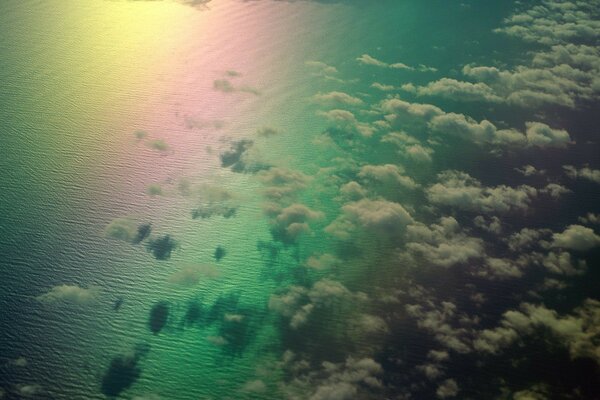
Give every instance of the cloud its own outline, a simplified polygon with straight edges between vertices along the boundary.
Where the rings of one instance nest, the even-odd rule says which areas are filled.
[[[341,109],[335,109],[327,111],[318,111],[316,114],[332,122],[336,123],[337,126],[348,129],[352,129],[360,134],[365,137],[370,137],[376,132],[376,128],[366,123],[358,121],[354,114],[349,111]]]
[[[418,327],[432,334],[436,341],[446,348],[461,354],[466,354],[471,352],[471,332],[469,328],[473,326],[475,322],[465,314],[459,311],[454,303],[448,301],[436,302],[427,298],[421,298],[420,301],[424,301],[424,304],[407,304],[405,307],[407,314],[416,320]]]
[[[569,189],[559,184],[553,183],[548,183],[545,188],[540,189],[540,193],[542,193],[546,194],[551,197],[551,198],[556,199],[560,198],[561,196],[568,193],[572,193],[573,192]]]
[[[340,194],[344,199],[354,201],[362,199],[368,195],[368,190],[366,189],[358,183],[354,181],[351,181],[346,183],[340,187]]]
[[[94,302],[100,294],[100,289],[95,287],[83,288],[76,285],[71,285],[64,284],[55,286],[45,293],[36,297],[39,302],[51,304],[61,302],[82,305]]]
[[[564,248],[569,250],[582,251],[588,251],[600,245],[600,236],[594,233],[594,231],[590,228],[579,225],[570,225],[561,233],[554,233],[552,237],[553,239],[551,246],[555,247]]]
[[[20,396],[27,398],[31,397],[36,398],[42,394],[43,388],[41,385],[37,384],[18,384],[16,387],[16,393]]]
[[[396,98],[383,100],[380,105],[381,111],[385,113],[385,119],[395,126],[402,126],[424,130],[428,129],[439,138],[454,137],[463,139],[479,145],[490,144],[518,147],[564,147],[571,142],[569,134],[564,130],[554,129],[545,124],[538,122],[526,122],[526,132],[523,133],[515,129],[500,129],[490,121],[486,120],[477,121],[470,117],[460,113],[446,112],[436,106],[430,104],[412,103]]]
[[[494,103],[501,102],[502,98],[495,94],[494,90],[484,83],[479,82],[475,83],[467,82],[449,78],[443,78],[439,80],[429,83],[425,86],[414,87],[408,86],[402,88],[412,91],[419,96],[432,96],[444,98],[456,101],[473,102],[490,102]]]
[[[284,203],[294,201],[299,192],[307,188],[312,178],[302,172],[280,167],[272,167],[267,170],[260,171],[257,178],[265,187],[263,194],[268,200],[277,203]]]
[[[428,264],[443,267],[448,267],[484,257],[485,253],[482,240],[478,238],[470,237],[461,232],[461,228],[456,219],[449,217],[441,217],[439,224],[433,224],[429,227],[420,223],[416,223],[408,226],[406,230],[406,251],[414,258],[423,260]]]
[[[537,245],[541,243],[544,248],[547,242],[540,242],[539,239],[545,236],[550,236],[551,231],[547,229],[539,229],[541,230],[527,228],[522,228],[519,232],[513,233],[509,238],[505,239],[507,243],[510,250],[514,252],[531,247]]]
[[[333,255],[328,253],[322,254],[314,254],[309,257],[305,262],[306,267],[311,268],[317,270],[322,270],[326,269],[335,268],[341,265],[342,261],[337,257]]]
[[[295,203],[281,209],[271,207],[267,210],[267,214],[272,217],[271,221],[272,227],[271,231],[274,238],[284,243],[293,243],[298,239],[301,234],[310,232],[309,222],[321,219],[325,216],[322,212],[312,210],[303,204]]]
[[[262,393],[266,391],[267,387],[263,381],[261,380],[253,380],[245,383],[243,387],[242,386],[242,391],[247,392],[258,393]]]
[[[455,397],[458,394],[459,390],[458,386],[455,380],[451,379],[447,379],[441,383],[437,388],[436,393],[437,397],[443,399],[451,397]]]
[[[419,164],[427,164],[432,162],[432,156],[435,152],[432,148],[424,146],[419,140],[414,137],[409,135],[405,132],[391,132],[385,135],[381,139],[381,143],[388,143],[392,144],[398,148],[398,154],[406,160],[412,162]]]
[[[584,167],[579,169],[571,165],[564,165],[563,168],[569,178],[574,179],[582,179],[590,181],[596,183],[600,183],[600,170],[594,169],[588,167]]]
[[[378,200],[362,199],[358,201],[345,204],[342,208],[343,214],[326,227],[325,231],[340,239],[344,240],[349,239],[356,230],[357,226],[385,237],[391,237],[396,236],[404,232],[406,226],[414,221],[410,215],[401,204],[385,200]]]
[[[299,286],[289,286],[283,293],[271,295],[268,305],[269,309],[288,319],[291,328],[296,329],[305,324],[315,309],[331,305],[342,300],[345,301],[359,301],[364,300],[364,294],[357,293],[353,293],[342,284],[340,282],[328,279],[321,279],[313,284],[310,288]]]
[[[361,64],[391,69],[407,70],[412,71],[417,70],[423,72],[434,72],[437,70],[434,68],[423,65],[420,65],[416,68],[405,64],[400,62],[392,63],[387,63],[377,59],[367,54],[364,54],[359,57],[355,59]]]
[[[203,265],[194,265],[186,266],[182,268],[178,271],[174,273],[169,277],[168,282],[184,286],[193,286],[200,282],[201,279],[206,278],[217,278],[220,274],[219,270],[215,267],[211,265],[201,264]]]
[[[310,60],[305,62],[305,65],[321,74],[326,75],[338,74],[338,71],[336,68],[325,63],[320,61],[318,61]]]
[[[392,85],[383,84],[378,82],[375,82],[371,84],[371,87],[383,91],[391,91],[396,90],[396,87]]]
[[[586,224],[595,225],[600,224],[600,214],[591,213],[587,213],[585,216],[581,217],[578,218],[578,221],[584,224]]]
[[[434,205],[451,207],[467,211],[486,213],[504,213],[516,211],[526,211],[530,206],[532,201],[537,195],[537,190],[531,186],[523,185],[514,188],[504,185],[493,187],[486,187],[466,173],[457,171],[445,171],[437,175],[439,182],[426,189],[426,193],[429,200]]]
[[[398,165],[390,164],[386,164],[384,165],[366,165],[361,168],[358,174],[358,177],[368,181],[375,181],[387,186],[399,186],[406,189],[413,190],[417,189],[419,186],[413,179],[406,175],[404,175],[404,169]]]
[[[515,170],[524,176],[530,176],[543,175],[547,172],[544,170],[540,170],[531,165],[524,165],[523,167],[519,168],[514,168]]]
[[[305,360],[294,361],[294,354],[286,353],[284,364],[285,372],[294,374],[295,378],[284,388],[290,398],[295,398],[297,394],[309,400],[349,400],[359,398],[374,398],[384,386],[379,377],[384,373],[382,366],[371,358],[366,357],[360,358],[348,357],[345,362],[337,363],[326,361],[322,363],[318,369],[306,371]]]
[[[319,93],[313,96],[314,100],[320,103],[331,104],[337,104],[353,106],[358,106],[364,103],[361,99],[350,95],[344,92],[333,91],[326,93]]]
[[[600,334],[599,326],[596,322],[600,316],[600,302],[587,298],[580,307],[576,308],[572,314],[561,316],[555,311],[547,308],[543,305],[536,305],[528,303],[522,303],[519,310],[510,310],[504,313],[501,321],[498,327],[479,331],[473,343],[476,350],[486,353],[497,353],[523,337],[533,335],[541,330],[545,330],[550,333],[562,343],[569,351],[572,358],[581,357],[588,357],[600,362],[600,347],[594,338]]]
[[[559,129],[553,129],[544,123],[536,122],[526,122],[526,134],[529,144],[533,146],[546,147],[564,147],[572,141],[567,131]]]
[[[109,223],[105,229],[105,236],[110,238],[117,239],[129,242],[133,242],[137,234],[138,228],[137,223],[130,219],[126,218],[116,218]]]
[[[485,231],[498,235],[502,233],[502,224],[499,218],[495,216],[490,217],[489,221],[483,216],[476,216],[474,219],[474,225]]]

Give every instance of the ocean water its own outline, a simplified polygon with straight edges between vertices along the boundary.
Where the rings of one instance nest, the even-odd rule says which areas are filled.
[[[496,258],[509,258],[504,239],[526,227],[560,232],[586,214],[599,212],[598,183],[558,177],[566,164],[595,169],[600,165],[594,91],[580,108],[563,108],[553,105],[532,109],[492,103],[423,98],[399,88],[404,84],[423,85],[446,76],[458,77],[464,65],[494,65],[510,69],[527,62],[543,46],[493,32],[517,9],[515,2],[484,4],[453,1],[214,1],[5,0],[0,3],[0,390],[0,398],[78,399],[297,399],[512,398],[520,391],[552,393],[553,378],[572,361],[592,379],[598,376],[597,357],[569,358],[570,335],[547,358],[561,365],[546,370],[539,348],[527,345],[521,368],[540,367],[541,371],[522,379],[510,369],[519,352],[512,348],[499,356],[452,349],[444,373],[422,376],[420,368],[455,335],[498,326],[505,311],[537,301],[566,315],[598,295],[597,242],[571,256],[588,265],[587,274],[568,277],[563,292],[543,292],[537,285],[546,275],[533,267],[521,280],[477,280],[463,271],[482,261],[463,261],[458,267],[430,269],[406,257],[402,212],[410,213],[410,223],[434,226],[442,216],[456,219],[467,236],[477,236]],[[437,139],[414,135],[425,145],[436,146],[433,161],[422,163],[405,160],[383,135],[413,127],[396,127],[380,103],[393,98],[434,104],[444,110],[522,130],[526,121],[536,120],[569,131],[575,145],[541,151],[495,153],[460,138]],[[569,187],[560,202],[542,195],[525,211],[482,215],[502,217],[503,238],[473,226],[476,211],[434,205],[423,190],[438,182],[437,174],[445,170],[465,171],[488,186],[529,184],[540,190],[551,181]],[[401,173],[416,182],[416,191],[382,181],[355,198],[339,192],[344,183],[369,179],[358,172],[362,166],[402,164]],[[387,204],[379,203],[352,227],[351,238],[332,234],[331,226],[344,211],[349,216],[361,197],[402,204],[402,211],[389,211],[393,222],[367,221]],[[459,311],[433,312],[447,317],[414,320],[405,306],[423,300],[422,310],[450,301]],[[575,377],[556,386],[570,396],[598,394],[597,384],[584,385]],[[527,179],[514,171],[527,163],[549,172]],[[318,98],[334,91],[352,95],[341,100]],[[352,114],[326,115],[329,110],[351,109]],[[375,81],[390,87],[384,91],[372,86]],[[366,53],[374,62],[356,61]],[[434,324],[442,333],[430,334]]]

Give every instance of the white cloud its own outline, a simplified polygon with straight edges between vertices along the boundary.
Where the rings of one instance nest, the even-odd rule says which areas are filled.
[[[563,168],[568,176],[573,179],[583,179],[591,181],[596,183],[600,183],[600,170],[589,168],[591,167],[585,167],[578,169],[571,165],[564,165]]]
[[[390,64],[379,60],[374,58],[367,54],[364,54],[359,57],[356,60],[362,64],[375,66],[385,68],[397,69],[414,70],[414,68],[407,65],[399,62]]]
[[[349,238],[357,226],[384,236],[393,236],[403,232],[405,227],[413,221],[411,216],[399,203],[383,200],[375,200],[363,199],[358,201],[349,203],[342,207],[343,214],[325,229],[329,233],[340,238],[345,239]]]
[[[419,96],[434,96],[449,99],[456,101],[471,102],[501,102],[503,99],[497,95],[491,87],[482,82],[474,83],[464,81],[460,81],[450,78],[443,78],[437,81],[431,82],[424,86],[415,87],[414,92]],[[406,88],[410,90],[411,87]]]
[[[340,104],[354,106],[362,105],[364,102],[359,98],[355,97],[343,92],[335,91],[325,93],[319,93],[313,96],[314,100],[321,103],[326,103]]]
[[[432,204],[440,206],[448,206],[464,210],[486,213],[518,211],[524,211],[530,207],[532,199],[536,197],[538,191],[531,186],[523,185],[515,188],[504,185],[493,187],[486,187],[466,173],[457,171],[445,171],[437,175],[439,182],[427,188],[426,193],[429,200]]]
[[[99,288],[92,287],[88,288],[83,288],[76,285],[70,285],[65,284],[61,285],[55,286],[45,293],[36,297],[37,300],[44,303],[54,303],[63,302],[77,304],[88,304],[96,300],[100,293]]]
[[[530,145],[542,147],[563,147],[572,142],[571,139],[567,131],[559,129],[553,129],[544,123],[536,122],[526,122],[526,133],[527,139]]]
[[[561,233],[554,233],[553,236],[552,246],[578,251],[587,251],[600,245],[600,236],[594,233],[594,231],[590,228],[579,225],[570,225]]]

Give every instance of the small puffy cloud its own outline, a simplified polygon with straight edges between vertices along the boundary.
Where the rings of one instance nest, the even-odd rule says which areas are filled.
[[[41,385],[37,384],[18,384],[16,387],[16,393],[20,396],[26,398],[38,398],[40,395],[43,389]]]
[[[416,223],[408,226],[406,232],[406,251],[414,258],[419,259],[430,265],[444,267],[448,267],[484,257],[485,253],[482,240],[478,238],[468,236],[461,232],[460,226],[454,218],[450,217],[442,217],[438,224],[427,225]]]
[[[458,394],[459,388],[455,380],[451,379],[447,379],[441,383],[438,387],[436,391],[437,397],[443,399],[447,398],[454,397]]]
[[[514,187],[503,185],[492,187],[486,187],[466,173],[457,171],[445,171],[437,175],[439,182],[427,188],[426,193],[430,202],[435,205],[452,207],[464,210],[486,213],[504,213],[514,211],[524,211],[530,207],[532,199],[536,197],[538,191],[531,186],[525,185]]]
[[[250,381],[246,382],[242,388],[242,391],[247,392],[258,393],[262,393],[266,391],[267,387],[265,383],[261,380],[252,380],[254,381]]]
[[[372,126],[366,123],[361,122],[357,120],[356,116],[351,112],[346,110],[340,109],[335,109],[327,111],[318,111],[317,115],[321,116],[343,128],[349,128],[354,130],[360,134],[365,137],[369,137],[374,134],[376,129]]]
[[[537,229],[523,228],[518,232],[514,233],[506,239],[509,249],[514,252],[539,244],[540,238],[550,235],[551,231],[547,229],[543,229],[539,230]],[[543,247],[545,247],[545,242],[542,242]]]
[[[594,169],[588,167],[584,167],[579,169],[571,165],[566,165],[562,168],[566,171],[567,176],[573,179],[583,179],[591,181],[596,183],[600,183],[600,170]]]
[[[354,181],[351,181],[340,187],[340,193],[342,197],[348,200],[355,201],[365,197],[368,195],[368,191],[363,186],[358,183]]]
[[[580,275],[585,272],[587,265],[585,261],[583,260],[578,261],[574,260],[569,252],[564,251],[556,252],[552,251],[538,257],[534,261],[539,263],[551,273],[559,275],[570,276]]]
[[[588,357],[600,362],[600,346],[596,339],[600,333],[600,329],[597,322],[600,317],[600,302],[592,299],[586,299],[580,307],[576,308],[572,314],[561,316],[555,311],[547,308],[543,305],[537,305],[526,303],[521,304],[520,310],[510,310],[505,312],[499,326],[495,328],[482,330],[477,333],[473,343],[475,350],[486,353],[496,353],[509,346],[524,336],[533,335],[542,330],[550,333],[563,344],[573,358],[580,357]]]
[[[585,216],[581,217],[578,218],[579,222],[583,223],[584,224],[596,225],[600,224],[600,214],[591,213],[587,213]]]
[[[573,192],[572,191],[564,186],[554,183],[548,183],[544,188],[540,189],[540,193],[542,193],[546,194],[552,198],[555,199],[561,198],[560,197],[565,194]]]
[[[474,225],[481,229],[490,233],[497,234],[497,235],[502,233],[502,226],[501,222],[499,218],[495,216],[493,216],[488,219],[483,216],[478,216],[474,218]]]
[[[462,354],[469,353],[471,350],[470,327],[476,323],[469,316],[459,311],[454,303],[448,301],[436,302],[431,298],[420,296],[419,300],[426,302],[423,304],[406,304],[405,309],[409,316],[416,319],[417,326],[433,335],[436,341],[446,348]]]
[[[360,63],[366,65],[370,65],[385,68],[397,69],[414,70],[414,68],[400,62],[391,64],[378,60],[367,54],[364,54],[356,59]]]
[[[325,231],[343,240],[349,239],[355,231],[357,227],[359,227],[386,237],[391,237],[402,233],[407,225],[414,221],[411,216],[401,204],[385,200],[375,200],[363,199],[358,201],[349,203],[342,207],[343,214],[326,227]]]
[[[214,278],[219,276],[219,272],[217,268],[211,265],[190,265],[182,268],[178,271],[174,273],[169,277],[168,281],[175,284],[185,286],[193,286],[200,282],[201,279],[206,278]]]
[[[318,270],[329,269],[338,266],[342,264],[342,260],[337,257],[333,255],[328,253],[322,254],[315,254],[309,257],[305,262],[306,267]]]
[[[471,102],[501,102],[502,98],[495,94],[494,90],[483,82],[474,83],[462,81],[449,78],[443,78],[437,81],[431,82],[425,86],[420,86],[413,89],[418,96],[436,96],[456,101]]]
[[[295,203],[284,208],[272,207],[265,210],[268,215],[272,217],[271,222],[272,226],[271,231],[275,239],[279,240],[285,243],[292,243],[296,241],[302,233],[310,232],[309,222],[323,218],[324,214],[321,212],[312,210],[303,204]]]
[[[511,260],[503,258],[498,258],[490,257],[485,259],[484,265],[480,269],[475,272],[476,275],[493,280],[499,280],[513,278],[518,278],[523,275],[522,268],[518,264]]]
[[[526,122],[526,134],[529,144],[533,146],[546,147],[564,147],[572,141],[567,130],[558,129],[554,129],[543,123],[537,122]]]
[[[83,288],[76,285],[70,285],[65,284],[61,285],[55,286],[45,293],[36,297],[39,302],[50,304],[63,302],[82,305],[91,303],[96,300],[100,293],[99,288],[92,287],[88,288]]]
[[[531,165],[524,165],[523,167],[519,168],[515,168],[515,170],[524,176],[530,176],[543,175],[547,172],[544,170],[540,170]]]
[[[266,187],[263,191],[264,196],[269,200],[277,203],[294,200],[299,191],[307,188],[312,178],[299,171],[291,170],[286,168],[276,167],[272,167],[267,170],[261,171],[258,175],[259,181]]]
[[[382,91],[392,91],[396,89],[396,87],[392,85],[383,84],[378,82],[375,82],[371,84],[371,87]]]
[[[344,92],[334,91],[326,93],[319,93],[312,97],[314,100],[320,103],[331,104],[340,104],[344,105],[355,106],[362,105],[364,102],[359,98],[350,95]]]
[[[327,279],[323,279],[314,283],[312,287],[308,288],[300,286],[289,286],[283,293],[275,294],[270,297],[268,305],[269,309],[286,318],[289,320],[290,327],[296,329],[305,324],[308,320],[315,308],[331,305],[336,302],[342,300],[350,301],[355,300],[362,300],[364,295],[358,294],[354,294],[338,281]]]
[[[363,179],[375,181],[385,185],[397,185],[406,189],[413,190],[419,187],[419,186],[413,179],[406,175],[404,175],[404,170],[400,166],[392,164],[387,164],[383,165],[366,165],[361,168],[357,176]]]
[[[117,218],[112,220],[105,229],[105,236],[111,238],[131,242],[135,239],[138,231],[138,224],[134,221],[128,218]]]
[[[598,235],[590,228],[579,225],[570,225],[561,233],[554,233],[552,237],[553,238],[552,245],[554,247],[564,248],[569,250],[582,251],[587,251],[600,245],[600,236]]]
[[[320,73],[320,74],[329,75],[338,73],[338,70],[336,68],[325,63],[320,61],[319,61],[310,60],[305,62],[305,65],[310,68]]]

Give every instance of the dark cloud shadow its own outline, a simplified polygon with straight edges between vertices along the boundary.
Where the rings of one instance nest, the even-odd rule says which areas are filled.
[[[155,304],[151,309],[148,324],[151,332],[156,335],[164,328],[167,323],[169,315],[169,303],[162,301]]]
[[[214,257],[217,262],[219,261],[226,256],[227,252],[225,248],[219,245],[220,246],[217,246],[214,253]]]
[[[148,353],[150,347],[146,344],[139,344],[130,354],[123,354],[113,358],[101,382],[101,392],[105,395],[111,398],[117,397],[124,391],[133,385],[141,376],[142,370],[139,365],[140,360]]]
[[[147,246],[148,249],[153,255],[157,260],[166,260],[170,258],[172,252],[177,246],[176,241],[172,239],[170,235],[165,235],[159,238],[150,240]]]

